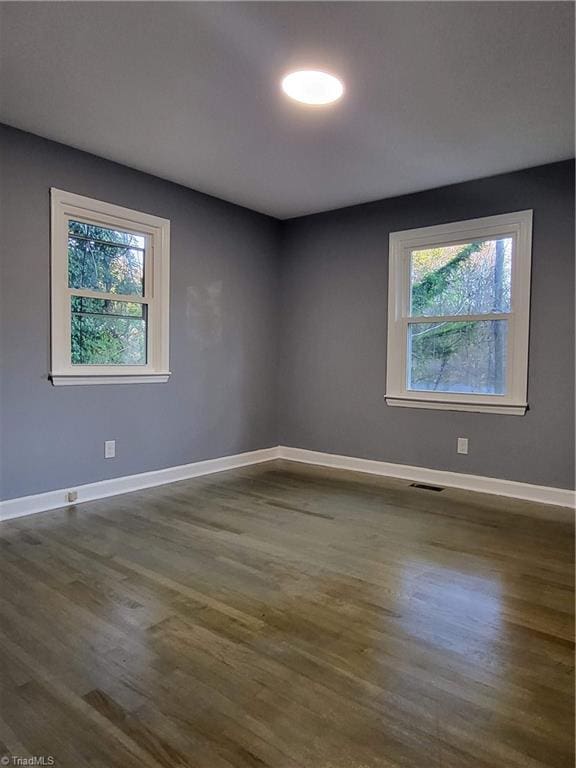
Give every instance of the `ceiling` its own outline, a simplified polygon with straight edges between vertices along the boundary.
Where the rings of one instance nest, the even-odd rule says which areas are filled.
[[[287,218],[559,160],[574,156],[573,3],[539,2],[270,2],[146,2],[18,2],[0,4],[0,121],[281,218]],[[278,87],[282,75],[294,68],[321,68],[343,77],[347,90],[341,101],[326,107],[307,107],[288,100]]]

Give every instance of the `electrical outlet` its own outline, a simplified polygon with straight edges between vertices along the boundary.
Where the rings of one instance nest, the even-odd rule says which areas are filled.
[[[104,458],[114,458],[116,450],[115,447],[115,440],[109,440],[105,442]]]
[[[468,454],[468,438],[464,438],[460,437],[458,438],[457,439],[457,452],[460,454]]]
[[[78,498],[78,492],[74,490],[72,490],[67,493],[66,497],[68,502],[71,503],[76,502]]]

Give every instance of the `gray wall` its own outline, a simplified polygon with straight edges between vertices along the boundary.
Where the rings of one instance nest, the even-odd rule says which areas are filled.
[[[574,488],[574,163],[565,162],[293,220],[283,223],[281,287],[282,293],[281,358],[279,369],[281,444],[327,452],[568,488]],[[386,365],[388,232],[530,208],[534,209],[532,293],[528,413],[523,417],[393,408],[384,402]],[[456,454],[456,437],[469,437],[471,450],[467,456]]]
[[[0,190],[2,194],[0,244],[2,249],[1,296],[1,498],[10,498],[275,445],[277,441],[274,366],[269,365],[277,350],[277,221],[79,151],[8,128],[0,128]],[[171,281],[171,377],[168,384],[54,387],[49,382],[49,188],[53,186],[171,219],[172,242]],[[117,458],[109,460],[102,458],[105,439],[117,440]]]
[[[0,126],[0,289],[0,498],[10,498],[280,444],[354,456],[492,476],[561,487],[573,487],[574,455],[574,218],[573,163],[561,163],[281,223],[185,188],[14,129]],[[529,393],[530,411],[523,417],[390,408],[385,403],[388,232],[527,208],[535,209]],[[163,385],[53,387],[49,382],[49,188],[53,186],[165,217],[172,221],[171,306],[171,380]],[[105,439],[117,440],[117,458],[105,461],[102,447]],[[456,455],[456,437],[470,438],[469,456]]]

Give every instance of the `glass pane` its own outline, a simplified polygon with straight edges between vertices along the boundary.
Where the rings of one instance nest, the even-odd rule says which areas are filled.
[[[487,394],[506,394],[506,385],[508,320],[503,320],[426,323],[410,323],[408,334],[408,390]]]
[[[512,237],[411,251],[411,316],[452,315],[510,311]]]
[[[88,298],[75,296],[71,298],[71,335],[72,365],[146,365],[147,313],[147,306],[139,303]]]
[[[83,289],[128,295],[143,296],[145,240],[144,236],[75,221],[69,221],[68,244],[68,282],[70,288]]]

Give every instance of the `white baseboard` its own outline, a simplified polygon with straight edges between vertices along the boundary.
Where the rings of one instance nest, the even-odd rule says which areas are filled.
[[[127,476],[47,492],[8,500],[0,501],[0,521],[68,506],[67,493],[74,489],[78,495],[76,503],[86,502],[209,474],[279,459],[402,479],[521,499],[546,504],[574,508],[576,495],[572,490],[535,485],[500,479],[384,462],[281,446],[264,449]]]
[[[39,512],[51,510],[70,505],[67,499],[67,493],[74,489],[78,495],[76,503],[91,501],[191,478],[277,459],[279,455],[278,447],[274,447],[208,460],[127,476],[119,477],[91,483],[8,500],[0,501],[0,521],[11,519]]]
[[[413,481],[509,497],[551,505],[574,508],[576,500],[576,492],[571,490],[523,483],[514,481],[426,468],[358,458],[302,449],[280,446],[278,457],[284,459],[297,462],[391,477]]]

